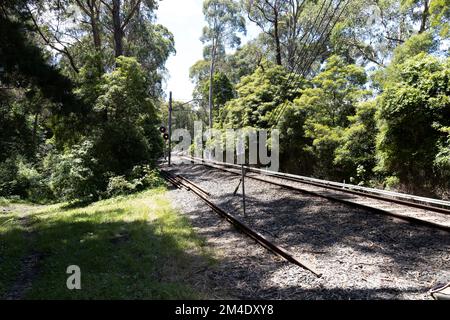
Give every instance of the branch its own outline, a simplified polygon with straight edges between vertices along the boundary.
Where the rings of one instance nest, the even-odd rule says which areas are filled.
[[[31,10],[27,5],[26,7],[29,13],[34,26],[35,26],[36,30],[46,44],[56,51],[66,56],[69,60],[69,62],[71,66],[76,73],[79,73],[79,70],[75,63],[74,59],[70,53],[64,45],[57,39],[55,39],[59,44],[63,46],[63,50],[55,46],[45,35],[40,28]]]
[[[381,67],[385,67],[386,66],[382,63],[376,60],[376,58],[372,56],[372,57],[368,55],[362,46],[356,42],[356,39],[355,41],[350,43],[362,54],[364,58],[372,62]]]
[[[102,3],[106,6],[108,10],[113,11],[113,8],[104,0],[100,0],[101,2]]]
[[[400,43],[404,43],[405,41],[401,39],[394,38],[387,36],[383,36],[388,40],[395,41]]]
[[[124,21],[120,28],[123,30],[127,25],[140,6],[141,2],[141,0],[138,0],[132,8],[130,12]]]
[[[83,1],[78,0],[75,0],[75,1],[80,9],[84,12],[89,16],[90,16],[90,13],[86,8],[82,2]],[[89,7],[89,4],[88,5]]]

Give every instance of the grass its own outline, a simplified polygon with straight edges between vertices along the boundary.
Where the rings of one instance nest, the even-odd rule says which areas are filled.
[[[160,188],[134,195],[115,198],[97,202],[85,207],[71,209],[65,204],[52,205],[41,209],[36,209],[27,215],[26,224],[19,220],[17,211],[0,214],[0,297],[5,295],[20,275],[23,258],[32,253],[39,253],[40,258],[37,264],[35,273],[32,278],[31,288],[24,293],[24,298],[37,299],[196,299],[207,298],[207,292],[200,292],[189,283],[196,269],[202,268],[214,261],[207,249],[204,240],[197,236],[187,220],[173,209],[165,196],[165,189]],[[68,290],[66,286],[68,275],[65,271],[69,265],[78,265],[81,270],[81,290]]]
[[[10,198],[0,197],[0,207],[8,207],[13,204],[26,204],[26,201],[22,200],[18,197],[14,198]]]
[[[25,229],[19,222],[15,213],[9,211],[5,212],[0,212],[0,299],[13,282],[18,274],[18,267],[21,263],[21,258],[26,254],[27,248],[27,242],[25,236],[24,238]]]

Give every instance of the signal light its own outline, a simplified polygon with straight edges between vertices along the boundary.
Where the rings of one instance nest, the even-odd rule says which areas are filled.
[[[163,126],[162,125],[159,129],[160,132],[162,133],[166,133],[166,128]]]
[[[170,139],[169,138],[169,134],[168,133],[164,133],[163,138],[166,140]]]

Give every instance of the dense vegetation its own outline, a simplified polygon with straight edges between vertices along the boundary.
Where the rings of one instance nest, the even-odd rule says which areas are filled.
[[[199,119],[219,129],[249,127],[281,130],[281,170],[312,176],[373,186],[393,188],[421,194],[449,197],[450,184],[450,78],[449,35],[450,5],[448,0],[288,0],[205,0],[203,6],[206,25],[200,40],[204,43],[204,59],[195,63],[190,70],[196,104],[179,106],[174,125],[192,130],[194,121]],[[164,79],[166,59],[175,52],[173,35],[163,26],[155,23],[156,0],[4,0],[0,7],[0,196],[18,196],[36,201],[83,199],[90,200],[141,190],[157,184],[154,162],[163,154],[163,143],[157,129],[167,116],[161,84]],[[250,21],[262,30],[257,38],[241,46],[240,38]]]
[[[165,61],[174,50],[174,38],[167,29],[154,23],[154,11],[157,5],[156,1],[45,1],[22,0],[1,2],[0,51],[1,80],[0,119],[1,140],[0,147],[0,196],[17,195],[34,201],[65,200],[92,200],[117,194],[138,191],[155,184],[157,176],[153,168],[156,160],[162,155],[162,140],[157,129],[160,123],[159,108],[162,95],[161,84]]]
[[[205,47],[205,58],[191,67],[191,77],[196,85],[194,95],[202,100],[204,109],[211,93],[207,90],[212,84],[214,125],[218,129],[250,127],[268,129],[279,128],[281,135],[281,170],[289,172],[364,185],[396,189],[419,194],[448,197],[450,186],[450,106],[449,33],[450,3],[445,0],[329,1],[279,1],[241,1],[242,14],[258,25],[262,31],[259,37],[234,51],[227,52],[231,47],[225,40],[220,43],[222,29],[211,26],[211,20],[217,25],[223,24],[225,30],[232,31],[236,42],[243,29],[226,27],[231,22],[207,8],[218,4],[231,5],[229,1],[211,0],[204,3],[204,12],[209,29],[217,30],[220,50],[212,60],[210,44]],[[233,87],[232,92],[225,95],[217,87],[219,80],[222,88]],[[214,75],[208,74],[208,68],[214,64]]]

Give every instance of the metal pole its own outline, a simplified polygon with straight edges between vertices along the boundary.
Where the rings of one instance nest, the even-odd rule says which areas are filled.
[[[246,216],[246,209],[245,192],[245,180],[244,182],[245,175],[245,171],[243,163],[241,166],[242,170],[242,179],[241,177],[242,185],[243,209],[244,216]]]
[[[170,90],[169,95],[169,104],[168,109],[169,107],[168,114],[168,133],[169,137],[168,142],[168,166],[171,166],[171,141],[172,127],[171,129],[172,123],[172,93]]]

